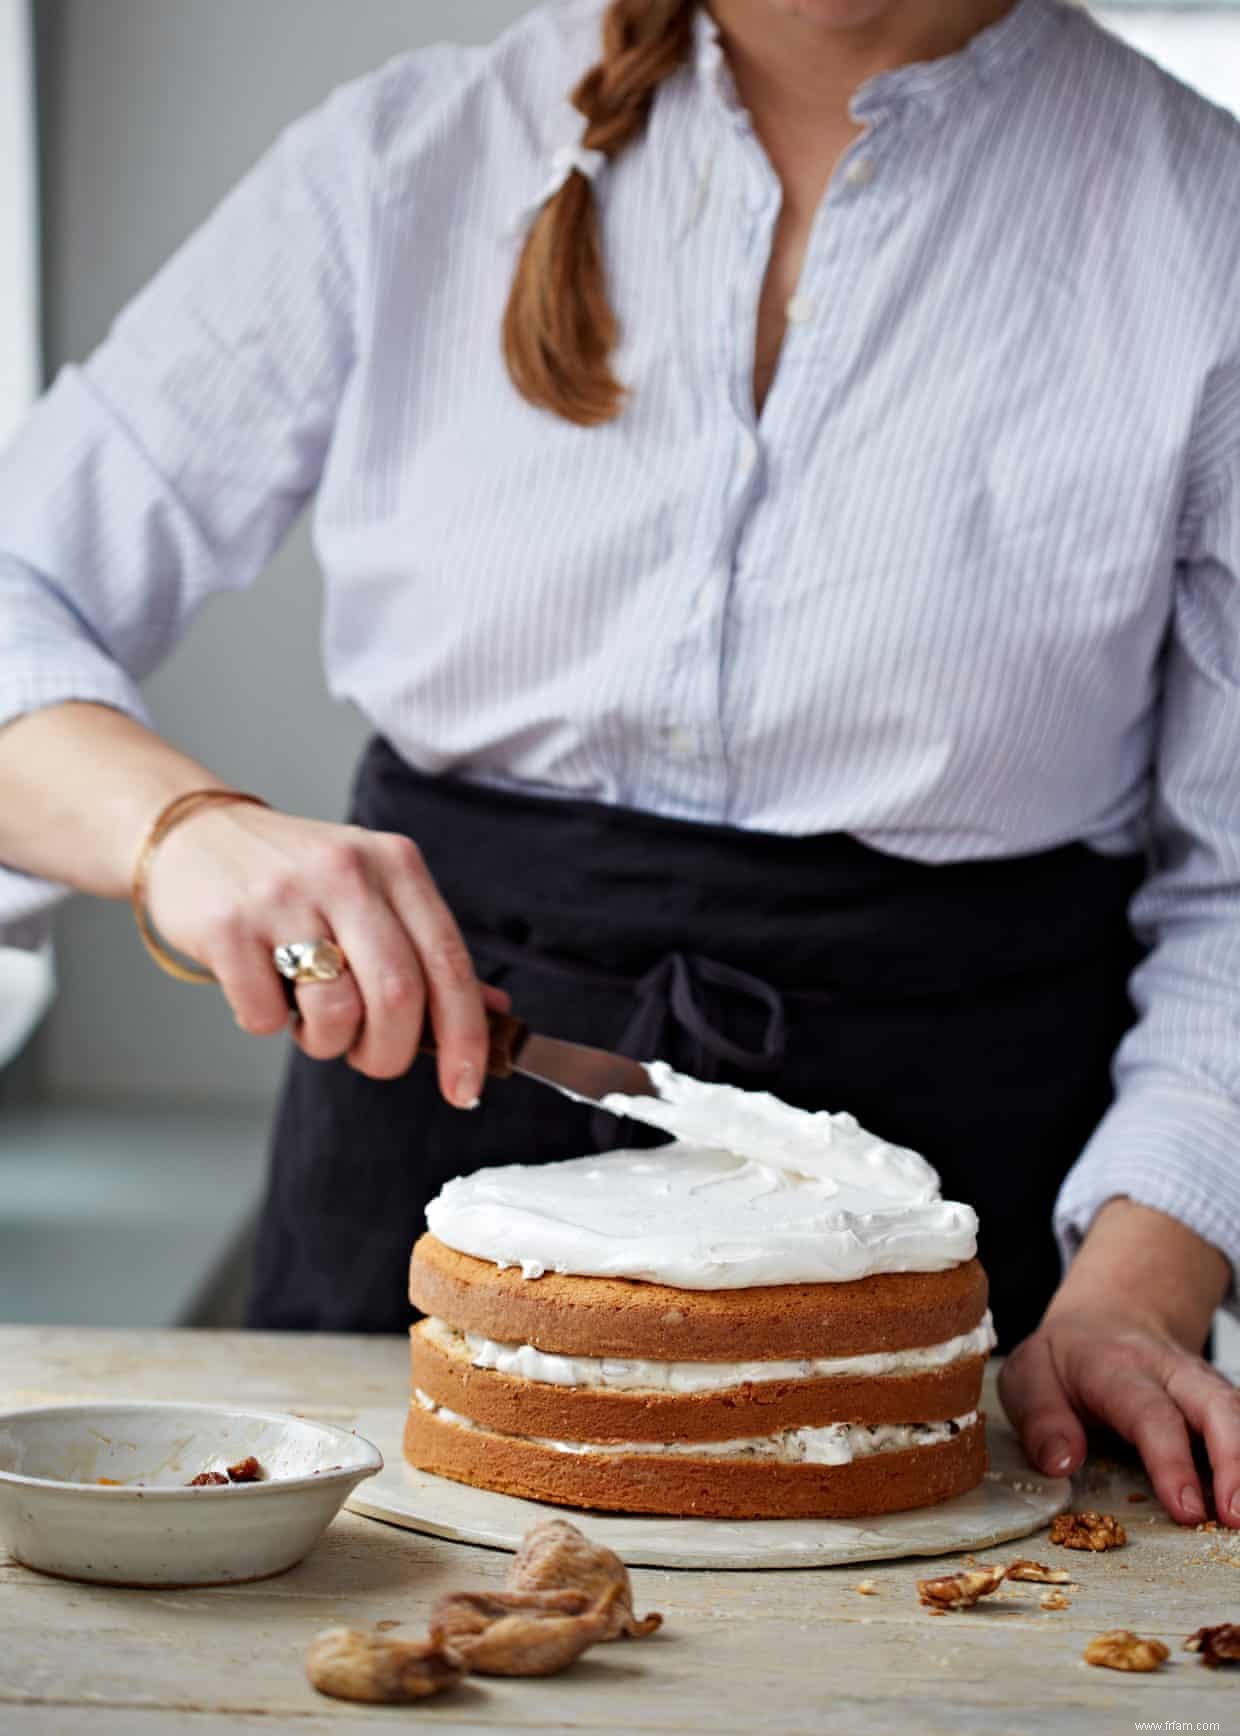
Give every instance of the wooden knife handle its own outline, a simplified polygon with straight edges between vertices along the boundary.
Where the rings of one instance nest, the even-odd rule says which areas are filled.
[[[489,1046],[487,1061],[487,1074],[492,1077],[506,1078],[512,1075],[514,1053],[527,1034],[529,1028],[524,1021],[510,1014],[488,1008],[486,1014],[488,1024]],[[432,1032],[428,1030],[421,1043],[419,1053],[433,1055],[437,1053],[437,1045]]]

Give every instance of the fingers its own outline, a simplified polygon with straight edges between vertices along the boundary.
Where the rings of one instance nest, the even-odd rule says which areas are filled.
[[[412,1065],[418,1050],[427,998],[422,970],[406,930],[385,900],[375,899],[337,909],[333,914],[335,937],[344,952],[361,999],[362,1023],[348,1054],[350,1064],[371,1078],[388,1079],[400,1076]]]
[[[297,984],[294,992],[300,1017],[292,1027],[293,1039],[309,1058],[317,1060],[335,1059],[350,1053],[363,1019],[363,1007],[357,985],[347,973],[335,981]]]
[[[1138,1448],[1159,1499],[1170,1514],[1180,1523],[1196,1523],[1205,1519],[1205,1505],[1193,1457],[1187,1425],[1179,1409],[1155,1381],[1123,1382],[1123,1398],[1109,1422]]]
[[[289,1010],[280,980],[274,971],[270,948],[263,939],[251,932],[239,919],[227,918],[209,927],[206,939],[206,960],[218,980],[239,1027],[252,1036],[276,1035],[287,1027]]]
[[[415,845],[406,838],[267,814],[256,845],[247,832],[244,843],[263,852],[263,872],[236,879],[234,898],[204,936],[201,952],[219,980],[241,1027],[255,1034],[275,1033],[287,1024],[287,1002],[270,953],[281,942],[330,938],[340,944],[350,967],[337,981],[297,984],[295,1039],[309,1057],[320,1060],[346,1055],[360,1071],[377,1078],[394,1078],[408,1069],[416,1055],[427,1013],[435,1032],[440,1086],[448,1102],[466,1108],[477,1103],[485,1075],[488,1040],[485,1007],[508,1011],[510,999],[502,990],[479,985],[465,941]]]
[[[1220,1521],[1240,1529],[1240,1393],[1218,1371],[1167,1337],[1085,1314],[1072,1320],[1050,1319],[1009,1357],[998,1379],[1001,1399],[1031,1459],[1046,1473],[1074,1469],[1083,1459],[1086,1442],[1074,1405],[1125,1437],[1138,1449],[1160,1501],[1177,1523],[1198,1524],[1207,1515],[1201,1484],[1193,1458],[1190,1428],[1204,1438],[1213,1474],[1215,1508]]]
[[[1022,1343],[1005,1361],[999,1380],[999,1396],[1031,1462],[1046,1475],[1067,1476],[1084,1461],[1087,1438],[1056,1368],[1047,1334],[1041,1330]]]
[[[277,942],[270,933],[257,933],[244,918],[230,916],[208,927],[207,958],[240,1027],[251,1035],[273,1035],[288,1028],[289,1007],[283,982],[275,969],[272,953]],[[332,1059],[350,1051],[363,1019],[363,1005],[356,981],[348,971],[335,982],[299,984],[294,991],[299,1018],[292,1029],[295,1042],[313,1059]],[[266,927],[279,930],[280,939],[330,938],[333,930],[323,917],[307,907],[289,906],[289,913],[264,919]]]
[[[363,1020],[363,1004],[356,979],[351,970],[332,981],[295,984],[294,994],[299,1017],[292,1026],[293,1039],[309,1058],[317,1060],[335,1059],[347,1054],[354,1045]],[[281,939],[335,939],[333,924],[322,915],[306,910],[290,919],[295,926],[287,926],[289,919],[281,917],[281,934],[272,942],[277,945]]]
[[[1240,1394],[1224,1376],[1198,1359],[1185,1356],[1177,1361],[1165,1384],[1168,1394],[1205,1441],[1212,1471],[1215,1509],[1218,1519],[1233,1528],[1240,1527]]]
[[[1088,1403],[1101,1422],[1111,1427],[1137,1447],[1158,1497],[1167,1510],[1179,1523],[1197,1523],[1205,1518],[1205,1507],[1184,1414],[1165,1388],[1161,1364],[1166,1354],[1176,1354],[1152,1343],[1137,1364],[1130,1354],[1099,1358],[1090,1370]]]
[[[462,1108],[474,1107],[479,1098],[485,1075],[488,1038],[482,994],[465,941],[415,847],[408,839],[391,837],[383,840],[388,868],[388,896],[414,943],[427,988],[430,1016],[438,1052],[438,1071],[441,1090],[448,1101]]]

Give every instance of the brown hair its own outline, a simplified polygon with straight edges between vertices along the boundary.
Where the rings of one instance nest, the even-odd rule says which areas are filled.
[[[590,179],[575,170],[534,218],[515,274],[503,324],[503,347],[508,373],[525,399],[585,427],[613,419],[622,407],[626,391],[611,371],[611,358],[619,336],[618,323],[608,297],[597,211]],[[570,98],[587,123],[581,144],[612,158],[643,131],[658,85],[681,65],[690,51],[695,0],[613,0],[603,19],[603,57],[584,76]]]

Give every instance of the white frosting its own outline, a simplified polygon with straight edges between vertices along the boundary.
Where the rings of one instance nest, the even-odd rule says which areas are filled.
[[[772,1435],[719,1441],[685,1442],[578,1443],[535,1437],[511,1437],[570,1454],[643,1456],[674,1455],[698,1458],[760,1459],[785,1463],[806,1463],[840,1466],[873,1454],[934,1445],[946,1441],[977,1422],[979,1413],[974,1411],[948,1421],[911,1424],[866,1425],[841,1423],[781,1431]],[[446,1423],[471,1430],[480,1427],[470,1419],[436,1403],[420,1389],[415,1389],[416,1403]]]
[[[929,1204],[939,1199],[939,1175],[920,1154],[887,1142],[861,1128],[852,1114],[799,1110],[768,1093],[703,1082],[677,1073],[665,1063],[653,1062],[646,1069],[658,1096],[631,1097],[616,1093],[603,1097],[602,1106],[614,1114],[665,1130],[686,1145],[726,1151],[769,1168],[816,1180],[832,1192],[845,1187],[899,1205]]]
[[[428,1227],[447,1246],[537,1278],[546,1272],[630,1278],[701,1290],[852,1280],[876,1273],[944,1270],[975,1255],[977,1219],[970,1206],[941,1199],[937,1174],[921,1156],[866,1133],[851,1115],[802,1112],[770,1096],[684,1078],[656,1062],[649,1069],[660,1097],[604,1099],[608,1109],[663,1127],[679,1136],[672,1143],[649,1151],[620,1151],[541,1166],[497,1166],[449,1182],[427,1210]]]
[[[450,1355],[467,1358],[473,1366],[493,1370],[508,1376],[570,1388],[686,1394],[729,1390],[747,1383],[847,1377],[900,1375],[938,1368],[988,1353],[997,1343],[989,1311],[974,1330],[935,1345],[835,1358],[722,1362],[572,1357],[542,1352],[532,1346],[501,1343],[473,1333],[463,1333],[437,1319],[425,1321],[422,1331]]]

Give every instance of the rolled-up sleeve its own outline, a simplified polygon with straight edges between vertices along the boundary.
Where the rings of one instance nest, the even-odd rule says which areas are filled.
[[[36,709],[72,700],[98,702],[143,717],[138,683],[155,667],[211,592],[247,585],[260,572],[319,481],[354,354],[357,259],[365,176],[364,85],[347,87],[291,128],[117,320],[107,339],[83,366],[66,367],[0,456],[0,726]],[[0,936],[21,943],[35,941],[56,888],[0,866]]]
[[[1166,649],[1153,804],[1151,873],[1133,905],[1133,923],[1150,949],[1133,978],[1132,992],[1138,1018],[1115,1057],[1116,1100],[1064,1184],[1055,1216],[1062,1249],[1070,1258],[1106,1199],[1123,1195],[1173,1216],[1220,1249],[1240,1275],[1240,362],[1212,379],[1202,407],[1202,444],[1216,456],[1191,476],[1172,621]]]

